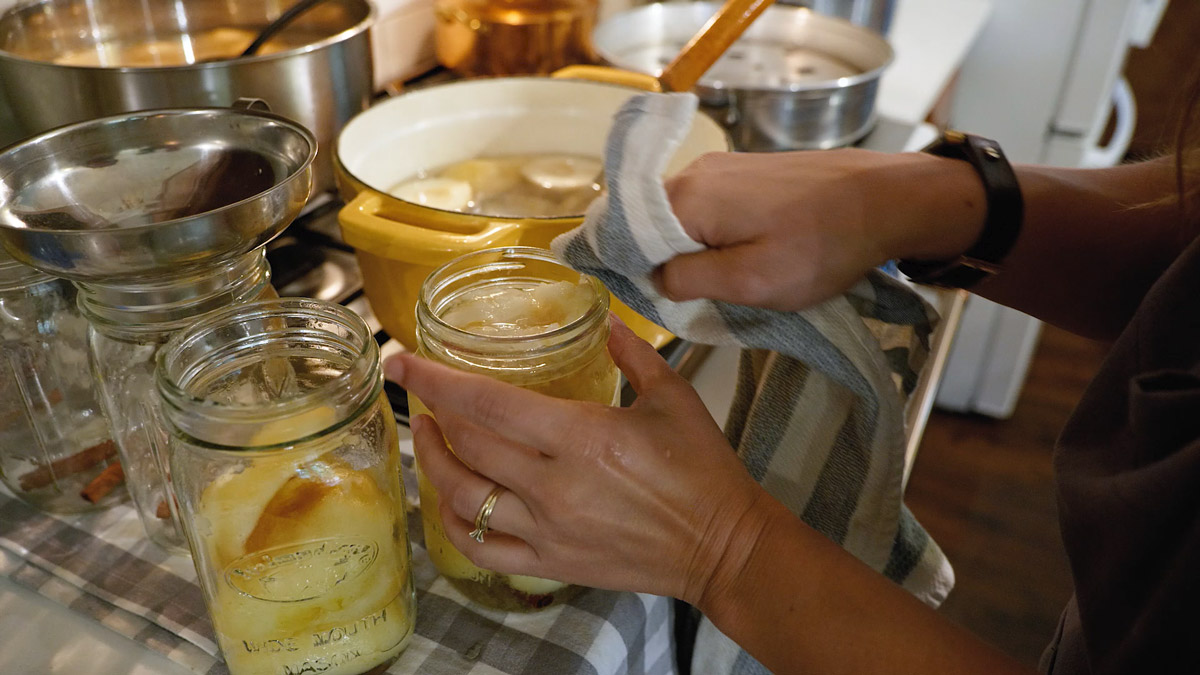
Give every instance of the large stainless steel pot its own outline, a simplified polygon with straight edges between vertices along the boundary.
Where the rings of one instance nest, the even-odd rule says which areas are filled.
[[[194,0],[135,2],[127,0],[41,0],[19,4],[0,15],[0,79],[21,138],[65,124],[143,109],[227,106],[239,98],[254,97],[266,100],[273,111],[301,123],[316,135],[320,148],[314,167],[314,185],[321,190],[334,187],[331,147],[345,122],[368,106],[373,88],[368,30],[375,14],[368,0],[330,0],[301,15],[268,46],[275,51],[245,58],[234,58],[266,24],[290,6],[295,0],[228,0],[223,2]]]
[[[768,8],[703,76],[695,89],[709,113],[726,125],[737,149],[751,151],[822,149],[850,145],[869,133],[875,122],[875,99],[880,77],[893,58],[892,48],[879,33],[836,17],[820,15],[806,8],[774,6]],[[614,16],[599,24],[594,34],[595,47],[602,58],[618,68],[657,75],[716,12],[720,5],[708,2],[671,2],[646,5]]]

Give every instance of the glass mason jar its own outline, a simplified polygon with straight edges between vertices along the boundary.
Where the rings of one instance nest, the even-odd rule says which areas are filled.
[[[77,282],[79,308],[90,324],[88,336],[92,369],[125,472],[126,484],[150,540],[170,552],[187,554],[187,544],[173,511],[165,446],[166,436],[158,413],[154,387],[154,370],[158,352],[173,334],[191,325],[201,316],[220,309],[275,295],[264,251],[260,249],[239,258],[202,269],[125,281]]]
[[[414,628],[415,602],[395,418],[384,392],[378,345],[363,320],[345,307],[317,300],[288,299],[257,302],[213,314],[170,340],[159,360],[156,383],[169,436],[172,480],[195,565],[220,647],[232,674],[321,672],[327,675],[381,673],[405,649]]]
[[[525,246],[485,250],[457,258],[431,273],[423,284],[417,307],[417,355],[467,371],[482,374],[549,396],[614,405],[619,399],[619,373],[606,348],[609,331],[609,294],[598,280],[581,274],[558,262],[550,251]],[[427,550],[437,570],[470,599],[491,607],[512,611],[527,611],[543,608],[567,599],[577,589],[557,581],[518,575],[505,575],[475,566],[448,541],[439,513],[437,493],[418,469],[421,510]],[[431,413],[418,399],[410,395],[410,415]]]
[[[104,508],[125,499],[126,492],[121,485],[121,470],[106,418],[101,413],[88,368],[87,325],[75,305],[76,292],[69,282],[49,276],[13,260],[0,248],[0,476],[7,487],[25,502],[54,513],[75,513]]]

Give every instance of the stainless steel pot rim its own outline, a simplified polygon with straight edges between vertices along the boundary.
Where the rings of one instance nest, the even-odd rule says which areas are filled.
[[[702,82],[696,87],[701,90],[722,91],[733,91],[771,93],[803,93],[807,92],[822,93],[839,90],[878,80],[882,73],[890,63],[890,58],[888,64],[859,75],[820,82],[773,87],[769,86],[752,86],[727,84],[723,82]]]
[[[284,116],[259,110],[247,110],[224,107],[204,107],[200,108],[174,108],[143,110],[73,123],[54,128],[0,149],[1,155],[92,127],[128,122],[135,119],[162,116],[207,116],[232,115],[257,117],[277,122],[303,137],[309,147],[304,160],[289,174],[262,192],[208,211],[183,217],[138,225],[123,226],[119,229],[125,233],[164,228],[203,216],[225,213],[259,200],[265,195],[303,176],[310,168],[317,153],[317,141],[315,135],[304,126]],[[15,223],[6,218],[0,221],[0,228],[21,230],[27,232],[63,235],[71,233],[57,228],[31,227],[24,223]],[[0,214],[7,211],[4,200],[7,190],[0,193]],[[0,174],[0,186],[6,177]]]
[[[117,73],[136,72],[165,72],[198,71],[227,68],[235,64],[245,64],[264,63],[317,51],[350,39],[370,29],[375,21],[377,13],[375,2],[366,1],[367,14],[357,24],[324,39],[282,52],[201,62],[192,64],[153,66],[101,66],[66,64],[59,64],[52,61],[27,58],[0,48],[0,59],[8,60],[24,64],[53,66],[60,68],[88,71],[104,71]],[[29,4],[23,3],[0,13],[0,19],[10,12],[15,12],[28,8]]]
[[[861,73],[832,80],[805,82],[776,86],[740,85],[708,80],[702,77],[697,85],[697,89],[707,89],[713,91],[775,92],[786,93],[822,92],[846,88],[878,80],[895,59],[895,51],[884,37],[871,29],[856,25],[844,19],[819,14],[806,7],[785,7],[776,5],[767,8],[759,21],[769,20],[771,14],[785,13],[804,17],[804,21],[822,24],[830,29],[866,38],[873,42],[887,54],[879,65]],[[605,27],[622,18],[661,11],[693,11],[697,8],[710,9],[713,14],[721,4],[710,2],[660,2],[642,6],[614,16],[597,25],[593,33],[595,48],[598,54],[604,61],[617,67],[637,72],[644,72],[633,67],[620,55],[616,55],[598,38]],[[753,24],[742,40],[752,40],[754,33]],[[685,41],[673,46],[676,53],[684,47]],[[702,23],[694,28],[699,30]]]

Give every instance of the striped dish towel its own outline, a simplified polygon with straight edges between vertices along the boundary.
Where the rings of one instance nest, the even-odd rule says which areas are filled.
[[[692,94],[644,94],[631,98],[617,114],[607,142],[605,164],[607,195],[592,203],[582,226],[555,239],[551,248],[574,269],[599,277],[617,297],[641,314],[691,342],[743,348],[736,391],[725,432],[750,473],[774,496],[810,525],[930,605],[940,605],[953,585],[953,573],[944,555],[902,503],[905,445],[904,408],[925,358],[936,315],[913,291],[883,273],[873,272],[844,295],[802,312],[781,312],[705,300],[673,302],[659,296],[649,278],[653,269],[676,255],[704,249],[687,235],[671,210],[662,181],[665,166],[690,127],[698,102]],[[768,672],[705,620],[698,631],[692,670],[695,675]]]

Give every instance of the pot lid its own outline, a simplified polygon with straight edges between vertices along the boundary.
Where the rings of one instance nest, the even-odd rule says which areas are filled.
[[[884,38],[874,31],[839,18],[817,14],[806,8],[772,6],[745,32],[699,80],[698,87],[714,89],[817,91],[846,87],[878,78],[893,58],[893,51]],[[615,66],[657,76],[716,12],[721,5],[709,2],[672,2],[646,5],[614,16],[598,25],[594,34],[595,47],[602,58]]]
[[[827,84],[862,74],[862,70],[834,55],[802,47],[773,42],[751,42],[732,45],[699,81],[700,85],[716,88],[761,89],[789,89],[809,84]],[[671,62],[685,44],[647,45],[620,55],[621,66],[642,72],[656,74]]]

